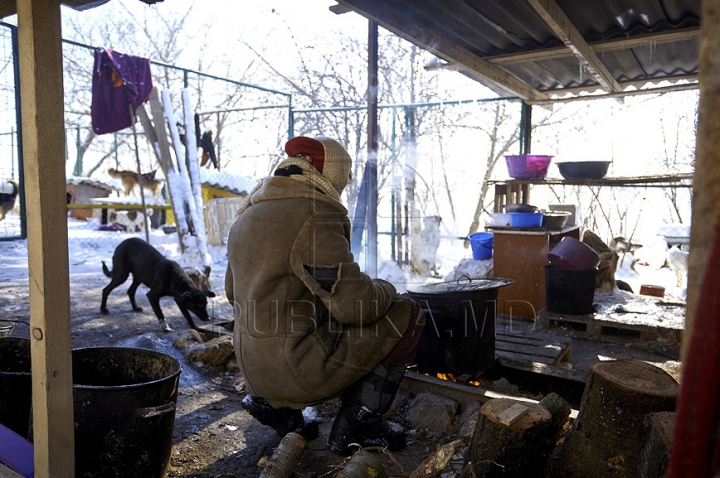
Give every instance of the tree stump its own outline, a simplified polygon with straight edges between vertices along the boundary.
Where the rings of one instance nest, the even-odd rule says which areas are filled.
[[[545,458],[543,453],[552,420],[550,412],[544,407],[538,404],[502,398],[490,400],[481,407],[466,462],[471,462],[476,476],[486,478],[516,476],[531,477],[542,476]]]
[[[642,478],[664,478],[666,475],[669,456],[672,444],[673,433],[675,416],[675,412],[660,412],[647,415],[645,419],[645,427],[648,432],[648,437],[639,459],[638,477]]]
[[[655,412],[674,410],[678,384],[670,375],[660,368],[638,360],[617,360],[592,363],[585,387],[577,419],[564,440],[556,449],[551,458],[546,476],[554,478],[574,478],[637,477],[640,452],[644,446],[647,435],[644,426],[645,415]]]

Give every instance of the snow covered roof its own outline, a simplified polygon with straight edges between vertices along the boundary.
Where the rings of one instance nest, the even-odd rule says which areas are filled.
[[[121,190],[120,181],[112,179],[105,179],[71,176],[66,179],[66,184],[77,185],[86,185],[110,191],[117,191]]]
[[[244,176],[238,176],[223,171],[211,170],[201,168],[200,173],[201,185],[214,187],[232,192],[239,195],[246,195],[256,186],[257,181],[251,178]]]

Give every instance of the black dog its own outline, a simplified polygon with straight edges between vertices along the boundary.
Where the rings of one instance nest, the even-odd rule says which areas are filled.
[[[137,238],[131,238],[122,242],[116,249],[113,256],[113,271],[109,271],[106,265],[102,261],[103,273],[112,279],[109,285],[104,288],[102,294],[101,311],[104,315],[109,313],[106,305],[108,296],[112,290],[125,282],[131,272],[133,276],[133,281],[127,293],[134,311],[143,311],[137,305],[135,299],[135,291],[141,283],[149,287],[150,291],[146,295],[160,323],[165,331],[173,331],[168,325],[160,308],[159,299],[164,296],[172,296],[192,329],[198,329],[189,313],[190,310],[200,319],[206,321],[210,320],[206,309],[207,305],[207,297],[216,297],[212,291],[202,291],[196,288],[192,281],[177,262],[165,258],[161,253],[141,239]]]

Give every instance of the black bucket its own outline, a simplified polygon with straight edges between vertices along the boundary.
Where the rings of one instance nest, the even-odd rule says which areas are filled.
[[[12,430],[24,438],[28,438],[31,414],[32,392],[31,362],[30,339],[3,337],[0,340],[0,423]]]
[[[479,373],[493,366],[495,357],[495,329],[497,300],[499,287],[511,284],[513,280],[505,279],[488,279],[484,278],[424,285],[413,291],[408,291],[409,297],[420,304],[426,315],[426,324],[418,342],[415,360],[419,372],[432,374],[449,373],[456,375]]]
[[[178,361],[167,355],[149,350],[118,347],[76,349],[72,351],[74,418],[75,422],[75,464],[77,477],[160,477],[164,475],[170,459],[173,437],[176,401],[181,367]]]
[[[593,304],[597,269],[593,269],[581,271],[565,270],[546,265],[545,269],[546,287],[546,309],[550,312],[573,315],[593,314]]]

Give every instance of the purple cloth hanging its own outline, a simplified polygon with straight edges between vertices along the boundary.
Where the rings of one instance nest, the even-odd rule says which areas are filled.
[[[117,131],[131,126],[133,119],[129,113],[128,103],[132,103],[134,112],[147,101],[153,86],[149,60],[144,58],[122,54],[106,48],[97,48],[94,52],[95,59],[92,80],[92,91],[91,118],[93,129],[96,134],[103,134]]]

